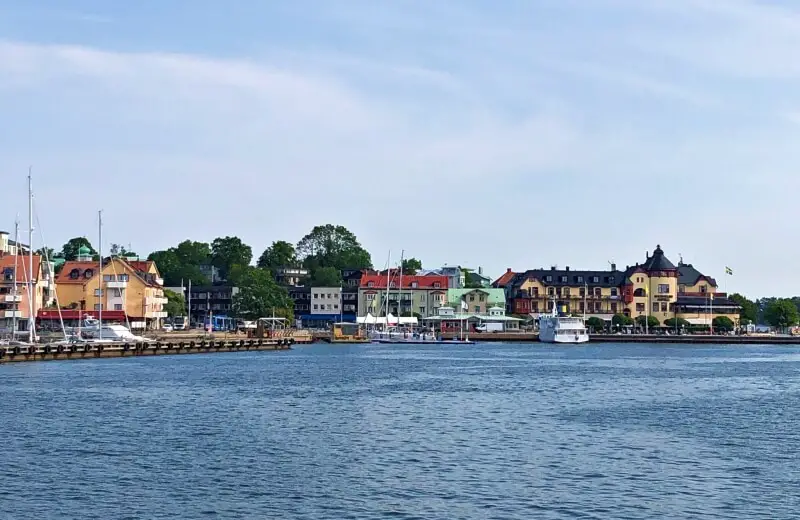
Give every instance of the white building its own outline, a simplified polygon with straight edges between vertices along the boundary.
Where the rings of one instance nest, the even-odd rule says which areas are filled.
[[[342,292],[341,287],[311,287],[310,292],[309,319],[303,321],[304,326],[313,327],[324,327],[334,322],[338,322],[343,311],[342,306]]]

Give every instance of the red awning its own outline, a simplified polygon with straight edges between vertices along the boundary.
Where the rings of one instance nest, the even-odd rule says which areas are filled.
[[[72,310],[62,309],[60,312],[61,318],[68,320],[73,320],[88,317],[99,318],[99,311],[91,310]],[[59,319],[59,311],[54,309],[43,309],[38,311],[37,319]],[[127,319],[124,311],[103,311],[103,318],[109,320],[116,320],[123,321]]]

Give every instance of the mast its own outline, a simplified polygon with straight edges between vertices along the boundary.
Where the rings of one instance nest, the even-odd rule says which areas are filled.
[[[19,259],[20,255],[19,246],[19,218],[17,217],[15,221],[15,255],[13,277],[13,286],[14,308],[19,311],[19,304],[17,300],[18,292],[18,283],[17,272],[19,268]],[[12,339],[16,339],[16,335],[18,326],[18,319],[15,315],[12,321]]]
[[[385,325],[388,329],[389,321],[388,323],[389,307],[389,295],[390,283],[391,267],[390,263],[391,255],[391,251],[389,251],[389,255],[387,259],[387,285],[385,294],[386,316],[386,323]]]
[[[33,232],[34,228],[33,223],[33,196],[31,172],[32,168],[29,167],[28,181],[29,201],[28,199],[29,219],[29,234],[28,243],[29,252],[28,256],[29,266],[27,279],[28,287],[29,313],[28,322],[29,342],[33,343],[35,339],[35,307],[34,303],[35,296],[33,282]],[[16,247],[19,248],[19,243]]]
[[[398,327],[400,324],[400,316],[402,316],[402,292],[403,270],[403,264],[404,250],[401,250],[401,254],[399,266],[400,271],[399,272],[399,278],[398,301]]]
[[[185,326],[186,331],[187,330],[191,329],[191,282],[192,284],[191,279],[190,277],[188,284],[188,300],[187,307],[188,322]]]
[[[100,300],[98,316],[98,335],[99,339],[102,339],[102,315],[104,300],[103,288],[102,284],[103,280],[102,270],[103,268],[102,245],[102,210],[98,210],[98,246],[99,268],[98,278],[99,296]]]

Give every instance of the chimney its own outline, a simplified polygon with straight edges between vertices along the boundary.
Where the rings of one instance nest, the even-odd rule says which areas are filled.
[[[611,264],[611,269],[612,271],[616,271],[616,264],[614,263]]]
[[[511,268],[507,268],[507,273],[511,273],[512,271],[512,269]]]
[[[568,266],[569,265],[565,266],[565,269],[567,272],[570,271],[570,267]]]
[[[478,273],[479,275],[483,275],[483,270],[481,266],[479,266],[478,269]]]

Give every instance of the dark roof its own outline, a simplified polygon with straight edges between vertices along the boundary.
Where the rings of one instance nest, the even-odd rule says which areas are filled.
[[[684,264],[679,262],[678,269],[679,277],[678,281],[679,285],[695,285],[701,278],[705,278],[710,284],[716,287],[717,286],[716,281],[712,278],[704,275],[690,264]]]
[[[560,269],[537,269],[535,270],[529,270],[514,277],[509,284],[517,287],[523,283],[528,279],[536,279],[546,286],[575,286],[587,284],[591,287],[618,287],[625,281],[625,273],[617,270],[593,271],[586,270],[576,271],[568,269],[558,270]],[[595,277],[599,280],[597,282],[593,281]]]
[[[676,301],[676,305],[681,306],[690,306],[709,307],[709,298],[704,296],[681,296],[679,295]],[[732,307],[741,308],[738,304],[727,297],[723,297],[715,296],[713,299],[713,307]]]
[[[655,249],[653,255],[648,257],[644,264],[641,267],[647,271],[667,271],[676,269],[676,267],[665,255],[659,244]]]

